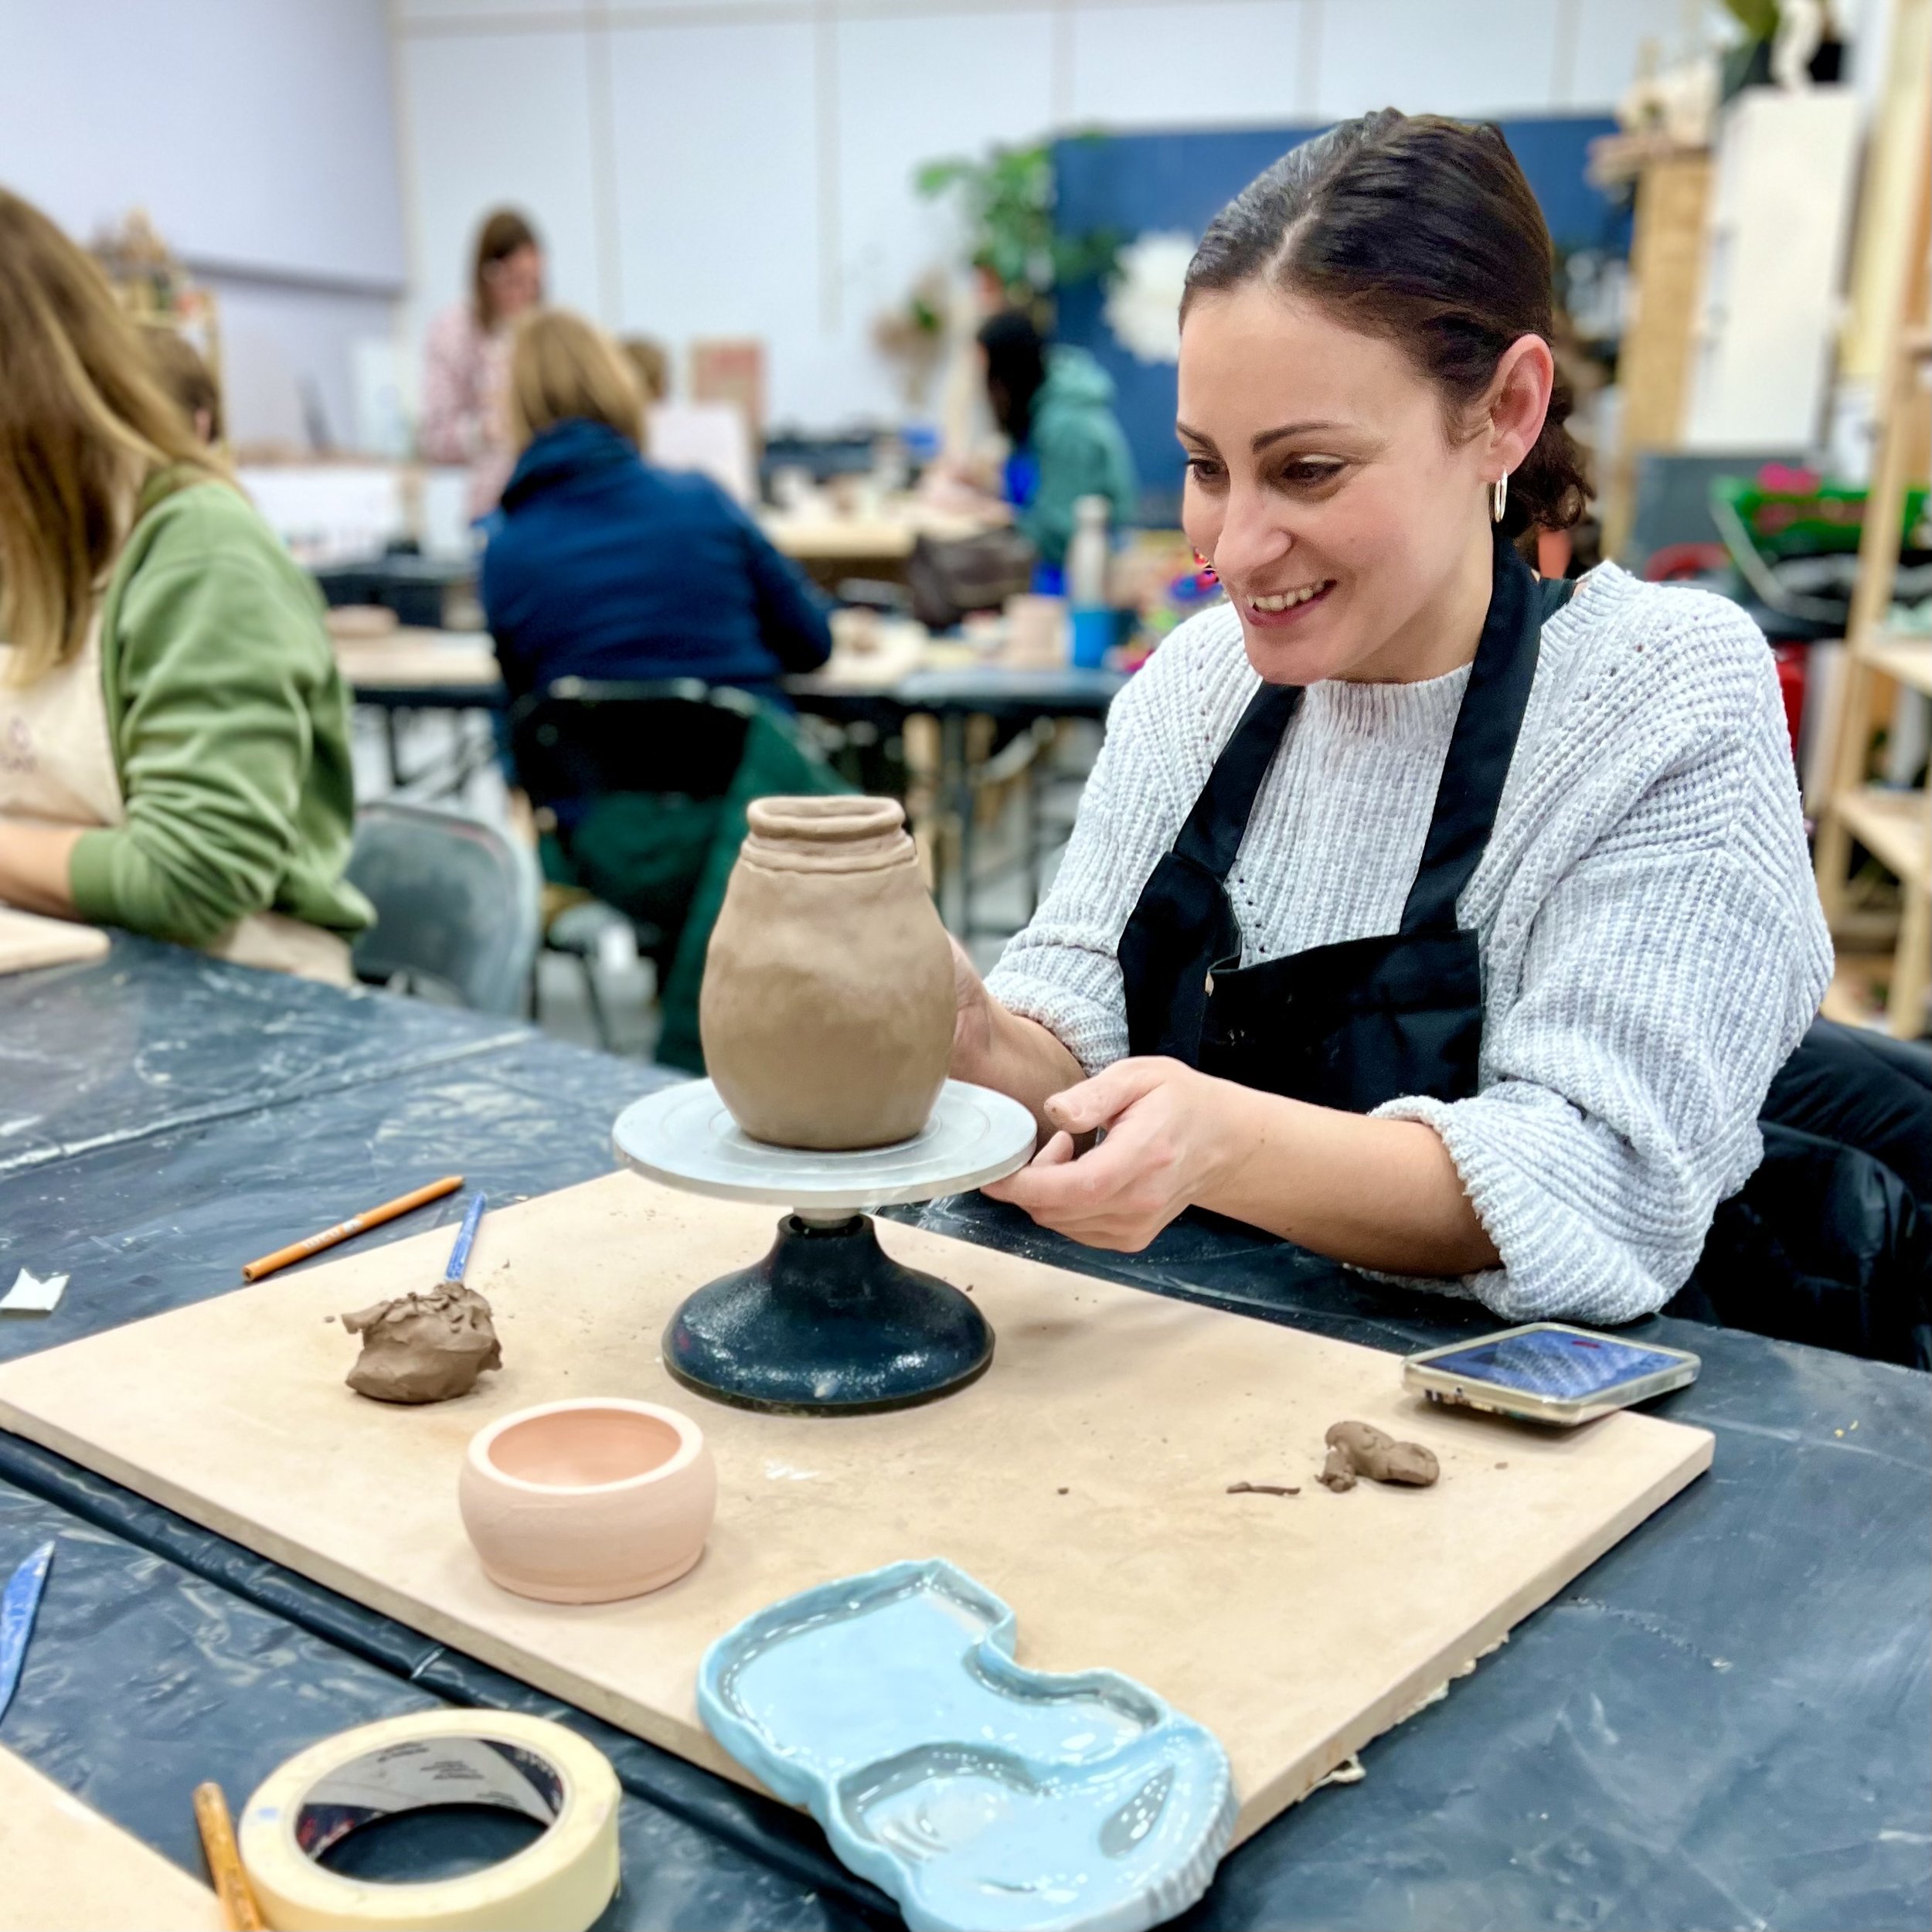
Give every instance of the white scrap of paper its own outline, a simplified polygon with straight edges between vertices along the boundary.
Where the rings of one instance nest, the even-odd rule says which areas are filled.
[[[70,1278],[64,1272],[41,1280],[23,1267],[19,1272],[12,1288],[0,1299],[0,1313],[47,1313],[56,1308]]]

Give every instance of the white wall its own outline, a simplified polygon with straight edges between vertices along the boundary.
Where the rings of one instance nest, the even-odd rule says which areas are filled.
[[[302,440],[301,391],[312,385],[338,441],[353,438],[356,347],[386,333],[406,285],[412,346],[432,311],[459,294],[475,219],[499,199],[527,206],[549,241],[554,298],[682,347],[694,335],[755,333],[770,345],[774,417],[822,424],[897,410],[896,376],[870,346],[873,321],[951,249],[949,216],[913,196],[909,176],[920,160],[1061,129],[1250,125],[1336,117],[1383,104],[1468,114],[1603,109],[1628,84],[1646,39],[1675,55],[1706,0],[664,0],[609,5],[563,0],[0,0],[0,182],[29,196],[82,239],[138,204],[223,298],[231,417],[238,437]],[[1889,0],[1851,0],[1869,77]]]
[[[772,417],[819,425],[896,412],[895,376],[870,346],[872,322],[949,251],[948,216],[913,196],[910,176],[920,161],[1069,128],[1250,125],[1339,117],[1384,104],[1472,114],[1607,108],[1632,78],[1646,37],[1674,49],[1685,21],[1684,0],[675,0],[675,4],[585,5],[564,0],[396,0],[405,180],[413,204],[413,334],[459,291],[474,223],[498,199],[527,209],[549,244],[553,298],[682,348],[694,335],[757,334],[770,347]]]
[[[352,344],[388,332],[407,273],[394,131],[391,43],[381,0],[0,0],[0,182],[36,202],[83,242],[138,205],[146,209],[165,240],[221,294],[231,427],[239,438],[300,434],[300,386],[313,383],[338,439],[347,437],[352,417]]]

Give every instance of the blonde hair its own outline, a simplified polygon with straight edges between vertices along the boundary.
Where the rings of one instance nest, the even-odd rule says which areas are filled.
[[[621,338],[617,345],[628,359],[647,406],[665,400],[669,389],[669,355],[662,344],[647,336],[633,335]]]
[[[122,543],[132,498],[157,471],[181,467],[209,478],[223,474],[162,386],[138,328],[122,308],[97,266],[36,207],[0,189],[0,636],[15,645],[15,678],[28,683],[77,655],[84,642],[97,585]]]
[[[566,310],[540,310],[519,325],[512,350],[506,400],[511,439],[519,451],[540,433],[567,419],[585,419],[605,424],[634,444],[641,444],[644,402],[625,358],[607,335],[587,320]]]

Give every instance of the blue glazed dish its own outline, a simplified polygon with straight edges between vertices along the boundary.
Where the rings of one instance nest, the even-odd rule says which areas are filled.
[[[777,1794],[811,1811],[843,1862],[892,1895],[914,1932],[1141,1932],[1184,1910],[1205,1892],[1233,1830],[1236,1808],[1226,1755],[1212,1734],[1132,1680],[1105,1669],[1058,1676],[1025,1669],[1012,1661],[1017,1621],[1008,1605],[951,1563],[905,1561],[799,1593],[747,1618],[710,1646],[700,1667],[697,1700],[706,1724],[729,1752]]]

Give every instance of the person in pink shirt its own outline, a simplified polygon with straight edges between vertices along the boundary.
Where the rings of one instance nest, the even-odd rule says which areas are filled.
[[[438,315],[427,332],[418,440],[419,454],[430,463],[468,465],[468,512],[473,519],[494,509],[515,459],[501,408],[513,322],[543,299],[544,259],[536,233],[526,218],[515,210],[499,208],[486,216],[477,236],[471,297]]]

